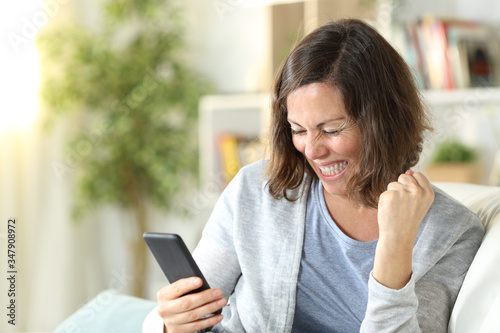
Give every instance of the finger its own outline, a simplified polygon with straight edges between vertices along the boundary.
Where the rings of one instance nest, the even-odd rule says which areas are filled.
[[[407,172],[403,174],[401,174],[398,178],[398,182],[402,184],[407,188],[410,187],[415,186],[419,187],[419,185],[416,179],[413,177],[414,173],[413,173],[410,175],[407,170]]]
[[[209,289],[204,291],[197,293],[186,295],[176,299],[169,302],[162,303],[158,305],[158,311],[162,314],[177,314],[187,312],[196,309],[205,305],[221,299],[222,297],[222,291],[219,289]],[[196,318],[191,318],[190,322],[192,321],[212,312],[208,312]]]
[[[392,182],[387,185],[387,190],[392,191],[398,191],[403,189],[404,188],[403,184],[398,181],[396,182]]]
[[[422,188],[431,189],[433,188],[428,180],[422,173],[418,172],[414,172],[410,169],[406,171],[405,174],[413,177],[416,181]]]
[[[413,175],[413,177],[422,188],[426,190],[434,192],[432,186],[430,182],[425,175],[419,172],[415,172]]]
[[[198,308],[207,304],[215,301],[221,299],[222,295],[222,291],[219,289],[209,289],[202,292],[192,294],[179,298],[171,303],[173,308],[173,313],[180,313],[192,310]],[[209,312],[205,314],[209,314]]]
[[[191,332],[200,331],[208,327],[214,326],[219,323],[223,319],[223,315],[218,314],[220,315],[215,315],[210,317],[204,318],[191,322],[181,325],[180,328],[179,332]]]
[[[423,174],[419,172],[413,172],[411,176],[407,173],[406,173],[399,176],[398,181],[399,183],[403,184],[405,190],[416,193],[420,193],[425,196],[434,197],[434,191],[431,184],[427,178]]]
[[[182,324],[196,321],[200,319],[210,315],[215,312],[221,309],[225,306],[227,302],[225,298],[221,298],[188,311],[180,313],[172,320],[172,323],[177,324]]]
[[[181,279],[161,289],[157,293],[157,300],[160,301],[171,300],[176,299],[182,296],[191,291],[195,290],[201,286],[202,282],[201,278],[196,277]]]

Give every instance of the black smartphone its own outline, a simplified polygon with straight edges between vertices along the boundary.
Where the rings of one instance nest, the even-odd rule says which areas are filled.
[[[171,284],[180,279],[196,276],[200,278],[203,282],[201,287],[186,294],[196,293],[210,288],[210,287],[192,256],[189,250],[180,236],[176,234],[147,232],[143,234],[143,238],[167,278]],[[220,314],[222,310],[219,310],[213,314]]]

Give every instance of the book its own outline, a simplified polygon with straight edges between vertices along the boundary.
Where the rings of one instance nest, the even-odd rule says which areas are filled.
[[[452,89],[454,88],[448,55],[448,41],[446,33],[446,25],[442,21],[432,18],[426,18],[420,22],[419,27],[420,33],[418,34],[421,51],[422,61],[427,70],[428,84],[428,88],[433,89]]]
[[[500,55],[498,38],[492,29],[485,25],[473,22],[454,20],[447,21],[447,33],[450,45],[450,49],[453,59],[452,66],[456,83],[459,88],[490,86],[498,84],[498,80],[495,73],[495,67],[499,67],[498,56]]]
[[[472,87],[493,86],[498,85],[500,81],[500,38],[491,27],[480,23],[461,20],[439,18],[428,16],[416,22],[408,23],[406,28],[407,34],[407,49],[410,54],[405,58],[412,60],[408,63],[417,73],[417,83],[427,89],[463,89]]]
[[[241,167],[241,162],[239,157],[238,148],[238,140],[236,136],[230,135],[222,135],[219,139],[220,155],[222,170],[224,174],[224,178],[227,185],[234,176],[235,176]]]
[[[429,83],[427,82],[429,81],[426,69],[423,62],[422,50],[418,41],[419,39],[417,25],[413,22],[407,22],[404,27],[403,40],[403,56],[405,60],[408,64],[413,70],[413,72],[417,86],[422,89],[428,87]]]
[[[257,161],[264,157],[264,148],[262,142],[257,138],[250,138],[232,134],[224,134],[219,137],[219,146],[221,166],[224,176],[226,184],[227,185],[242,167]]]

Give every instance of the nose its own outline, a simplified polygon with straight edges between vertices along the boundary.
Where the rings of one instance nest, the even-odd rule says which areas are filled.
[[[310,135],[307,139],[305,148],[304,153],[308,159],[313,160],[318,159],[324,157],[327,153],[327,149],[322,140],[320,137]]]

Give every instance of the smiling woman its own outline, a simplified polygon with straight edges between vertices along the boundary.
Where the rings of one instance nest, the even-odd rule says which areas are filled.
[[[430,127],[411,73],[399,54],[381,35],[362,20],[345,19],[324,24],[302,39],[288,55],[277,73],[271,96],[270,134],[270,159],[243,168],[229,184],[216,205],[193,255],[209,284],[217,289],[185,295],[196,288],[193,278],[178,281],[158,291],[158,306],[145,321],[145,332],[177,331],[190,332],[212,326],[212,332],[446,332],[449,314],[467,269],[480,243],[483,231],[478,217],[431,184],[423,174],[409,170],[417,163],[422,147],[423,133]],[[224,306],[222,315],[203,317]]]

